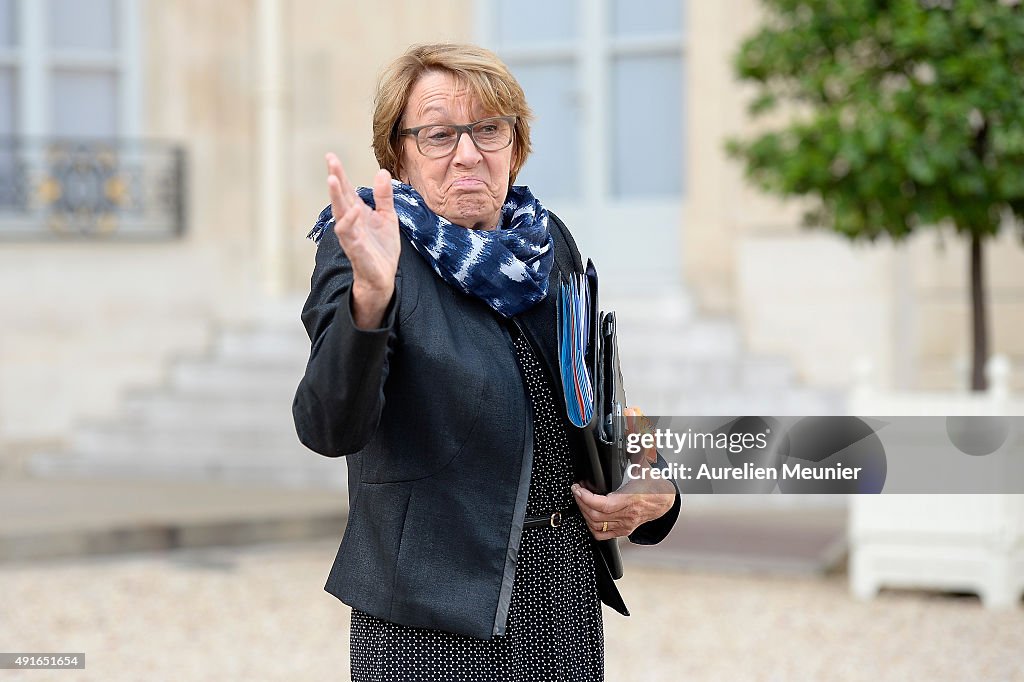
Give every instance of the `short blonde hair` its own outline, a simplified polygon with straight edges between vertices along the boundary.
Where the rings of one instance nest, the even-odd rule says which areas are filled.
[[[516,116],[513,149],[509,180],[511,185],[531,152],[530,131],[531,111],[528,106],[521,86],[503,62],[492,52],[474,45],[445,43],[415,45],[386,67],[380,78],[374,100],[373,129],[373,148],[378,164],[396,178],[400,177],[402,139],[398,134],[411,91],[418,80],[427,72],[440,71],[452,74],[459,83],[465,85],[487,110],[496,114]]]

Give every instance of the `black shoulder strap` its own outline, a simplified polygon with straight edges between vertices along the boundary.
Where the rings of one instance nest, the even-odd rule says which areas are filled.
[[[565,248],[561,250],[556,247],[556,262],[563,273],[583,273],[583,265],[578,248],[571,234],[564,224],[554,213],[549,211],[549,224],[552,233],[556,239],[560,239]]]

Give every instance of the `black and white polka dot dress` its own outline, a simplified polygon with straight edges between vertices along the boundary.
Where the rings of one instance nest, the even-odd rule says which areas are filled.
[[[582,515],[567,516],[561,526],[523,529],[505,635],[486,640],[440,631],[398,625],[353,609],[351,619],[351,673],[353,682],[428,681],[505,682],[591,682],[604,680],[604,644],[601,605],[596,589],[593,545]],[[517,359],[529,390],[534,416],[534,452],[526,516],[546,515],[571,506],[572,465],[566,433],[557,412],[552,386],[526,340],[514,334]]]

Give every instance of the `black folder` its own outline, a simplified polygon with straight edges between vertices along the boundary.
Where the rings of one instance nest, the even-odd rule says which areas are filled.
[[[594,387],[594,409],[590,424],[583,428],[583,435],[587,450],[587,487],[595,493],[606,494],[620,488],[629,459],[625,452],[623,410],[627,407],[618,353],[615,312],[600,312],[597,273],[592,261],[587,260],[586,277],[590,299],[590,341],[584,358]],[[613,579],[619,579],[624,574],[617,538],[598,541],[599,559],[604,561]]]

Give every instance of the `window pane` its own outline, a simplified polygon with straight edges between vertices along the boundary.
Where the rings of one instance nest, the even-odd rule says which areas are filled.
[[[634,35],[674,33],[682,31],[682,23],[684,0],[644,0],[640,2],[633,0],[611,0],[611,31],[614,36],[630,36]]]
[[[682,94],[684,90],[680,56],[622,57],[613,61],[613,161],[612,172],[613,192],[618,196],[679,195],[683,188],[683,127]]]
[[[16,133],[15,126],[16,105],[15,101],[16,85],[16,78],[14,70],[9,68],[0,68],[0,210],[9,209],[17,204],[19,195],[14,151],[12,140],[8,137]]]
[[[16,44],[16,34],[17,18],[15,12],[15,4],[14,0],[0,0],[0,47],[12,46]]]
[[[117,96],[118,86],[116,73],[59,70],[53,73],[51,109],[53,118],[52,133],[57,136],[96,136],[113,137],[117,132]]]
[[[15,131],[15,121],[16,105],[15,101],[16,89],[15,71],[10,68],[0,68],[0,135],[12,135]]]
[[[116,48],[115,11],[115,0],[49,0],[49,37],[51,47],[60,48],[111,50]]]
[[[574,63],[567,60],[549,63],[509,64],[524,90],[535,117],[531,127],[532,153],[515,183],[530,185],[535,195],[543,202],[546,197],[575,197],[579,195],[579,125],[580,111],[576,88],[577,75]]]
[[[495,34],[500,45],[505,46],[513,46],[557,42],[566,42],[575,38],[578,32],[579,16],[575,0],[498,0],[496,12],[497,24]]]

